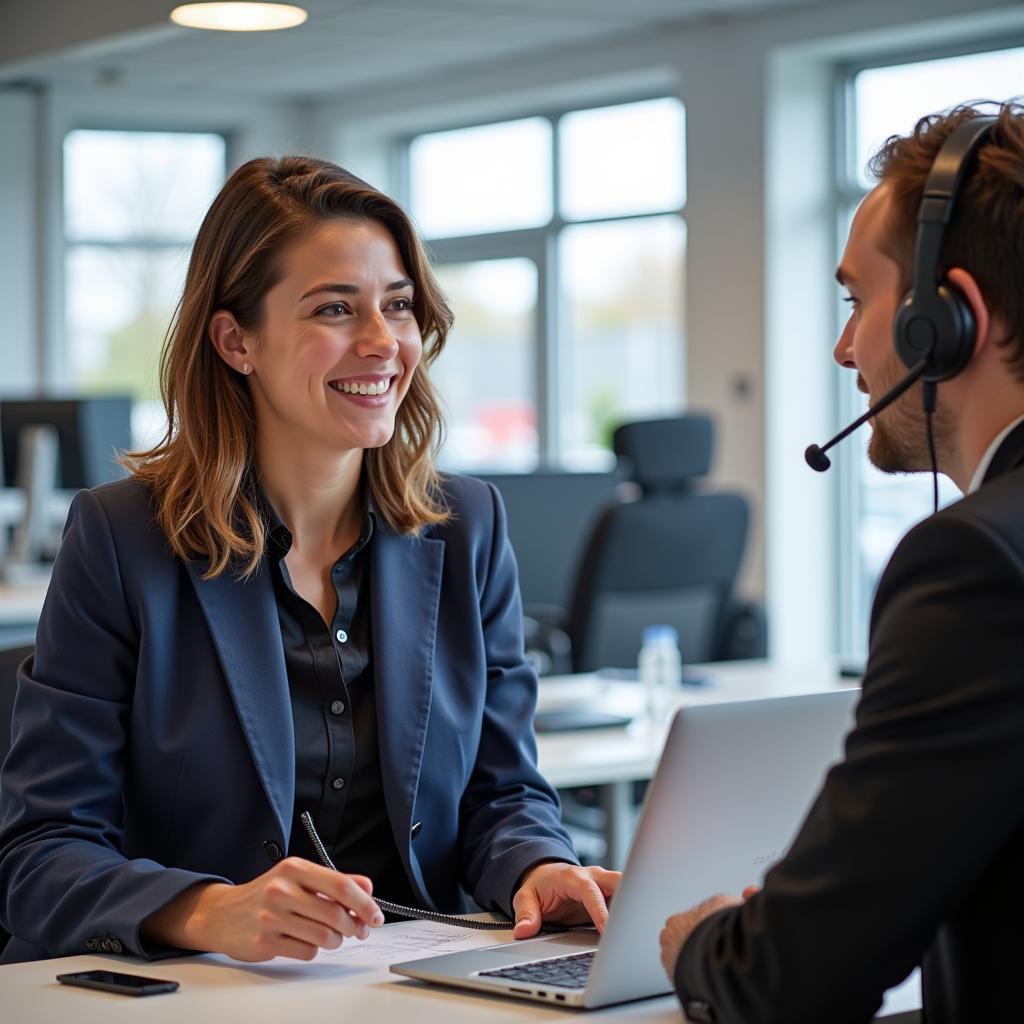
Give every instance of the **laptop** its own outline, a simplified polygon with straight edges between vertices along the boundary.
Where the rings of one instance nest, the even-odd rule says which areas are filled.
[[[483,991],[564,1006],[589,1009],[669,993],[673,990],[660,961],[659,934],[667,917],[719,892],[739,894],[747,885],[759,884],[768,867],[784,854],[804,817],[828,767],[841,756],[843,738],[851,726],[859,689],[841,689],[817,694],[733,701],[679,708],[675,714],[655,776],[649,787],[624,872],[602,936],[590,928],[391,965],[393,973],[433,983]]]

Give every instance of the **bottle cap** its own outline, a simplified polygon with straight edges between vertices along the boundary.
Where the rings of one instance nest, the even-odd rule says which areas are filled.
[[[662,642],[670,642],[674,644],[678,644],[679,636],[677,629],[669,625],[654,625],[643,628],[643,644]]]

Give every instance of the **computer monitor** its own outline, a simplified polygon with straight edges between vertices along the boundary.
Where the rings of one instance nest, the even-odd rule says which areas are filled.
[[[117,454],[131,447],[131,397],[124,395],[68,398],[24,398],[0,399],[0,438],[2,442],[2,483],[9,487],[17,483],[20,434],[26,427],[42,425],[51,426],[57,431],[59,452],[57,488],[75,490],[91,487],[120,478],[126,474],[116,461]]]

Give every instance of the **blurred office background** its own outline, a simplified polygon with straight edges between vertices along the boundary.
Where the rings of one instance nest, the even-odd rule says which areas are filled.
[[[277,33],[206,32],[170,24],[168,0],[0,0],[0,397],[130,395],[130,431],[137,445],[160,436],[157,360],[200,218],[229,171],[254,155],[306,152],[337,161],[405,202],[427,238],[458,321],[435,373],[450,410],[445,468],[485,474],[613,472],[612,434],[620,423],[699,411],[715,421],[715,451],[705,488],[740,492],[752,513],[738,590],[767,609],[770,653],[784,659],[864,652],[872,587],[899,534],[931,508],[928,481],[880,476],[863,459],[867,430],[837,452],[830,475],[812,474],[801,453],[864,408],[851,376],[832,365],[831,350],[845,314],[833,274],[853,209],[868,187],[865,161],[887,134],[909,130],[917,116],[961,101],[1024,94],[1024,3],[977,0],[305,0],[306,24]]]

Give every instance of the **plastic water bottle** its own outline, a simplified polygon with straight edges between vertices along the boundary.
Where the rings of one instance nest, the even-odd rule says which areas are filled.
[[[638,676],[644,688],[648,716],[652,719],[660,719],[675,705],[682,679],[682,660],[678,640],[678,632],[674,627],[666,625],[656,625],[644,628],[642,645],[638,660]]]

